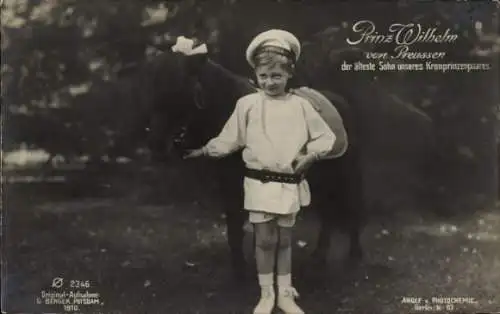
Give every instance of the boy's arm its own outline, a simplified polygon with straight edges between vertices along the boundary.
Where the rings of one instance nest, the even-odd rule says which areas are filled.
[[[308,104],[304,104],[304,112],[309,135],[309,141],[307,145],[307,154],[312,154],[317,160],[322,158],[328,154],[333,148],[333,146],[336,140],[336,136],[335,135],[327,124],[311,104],[307,103]]]
[[[240,100],[238,100],[235,109],[225,124],[223,128],[217,137],[211,139],[203,148],[203,154],[213,157],[218,158],[224,157],[242,148],[245,144],[246,121],[245,116],[245,108],[244,103]]]
[[[303,104],[305,118],[309,135],[309,140],[306,146],[307,150],[305,155],[300,156],[296,159],[294,167],[296,173],[305,173],[314,162],[321,159],[331,151],[336,140],[336,137],[324,120],[309,103]]]

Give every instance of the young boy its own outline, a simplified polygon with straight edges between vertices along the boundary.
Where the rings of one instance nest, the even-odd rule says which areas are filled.
[[[252,40],[246,51],[247,60],[254,70],[259,88],[258,92],[243,97],[238,100],[234,111],[218,136],[212,139],[202,148],[190,151],[184,158],[192,158],[202,156],[223,157],[243,148],[242,156],[247,168],[244,180],[244,207],[249,213],[249,221],[254,224],[256,246],[255,251],[259,283],[261,287],[261,297],[254,310],[254,314],[271,314],[275,304],[274,271],[276,263],[278,291],[277,305],[286,314],[297,314],[304,313],[294,300],[299,295],[292,285],[291,274],[292,229],[297,214],[301,207],[310,204],[310,193],[308,183],[304,178],[305,172],[311,165],[331,151],[336,138],[328,126],[308,101],[291,93],[287,87],[287,83],[294,73],[294,66],[300,54],[300,43],[294,35],[282,30],[271,30],[260,34]]]

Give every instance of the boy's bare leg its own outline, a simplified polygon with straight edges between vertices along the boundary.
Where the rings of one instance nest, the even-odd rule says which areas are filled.
[[[275,259],[275,255],[278,244],[278,233],[277,226],[275,221],[267,221],[269,222],[258,223],[254,224],[255,240],[256,247],[255,252],[257,267],[257,271],[259,275],[264,274],[274,274]]]
[[[286,276],[290,276],[291,272],[292,262],[292,227],[278,227],[279,233],[277,261],[277,270],[278,278]],[[288,283],[291,284],[291,282]]]
[[[278,244],[278,231],[275,221],[271,221],[267,222],[259,223],[254,224],[255,240],[255,252],[258,276],[259,284],[261,287],[261,298],[254,310],[254,314],[271,314],[275,304],[274,279],[274,269],[276,257],[276,251]]]
[[[292,265],[292,227],[279,227],[279,240],[277,262],[277,279],[279,296],[278,294],[278,307],[287,314],[302,314],[304,313],[300,307],[295,302],[295,297],[298,297],[298,293],[292,285],[291,275]]]

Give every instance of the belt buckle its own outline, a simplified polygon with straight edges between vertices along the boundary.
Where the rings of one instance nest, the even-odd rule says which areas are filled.
[[[267,183],[271,181],[270,177],[268,176],[270,175],[263,175],[262,179],[261,177],[260,180],[262,183]]]

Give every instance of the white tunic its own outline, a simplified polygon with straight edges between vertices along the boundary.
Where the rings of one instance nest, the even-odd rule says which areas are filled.
[[[245,163],[248,168],[286,173],[294,173],[292,162],[300,155],[311,153],[317,153],[320,157],[331,151],[336,138],[328,126],[307,100],[293,94],[289,94],[279,97],[270,97],[261,91],[239,98],[235,109],[218,136],[210,140],[206,146],[209,155],[215,157],[223,157],[243,148],[242,156]],[[264,183],[255,179],[244,177],[244,209],[279,214],[290,214],[299,211],[301,206],[309,205],[311,197],[308,183],[305,179],[299,184],[294,184],[275,182]]]

